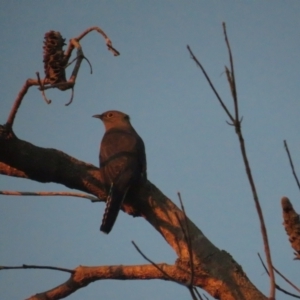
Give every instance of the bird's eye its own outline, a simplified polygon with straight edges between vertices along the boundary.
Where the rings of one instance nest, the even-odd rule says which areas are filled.
[[[111,118],[113,115],[113,113],[108,113],[107,116],[109,118]]]

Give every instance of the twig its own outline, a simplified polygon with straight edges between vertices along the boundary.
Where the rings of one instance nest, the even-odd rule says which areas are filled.
[[[298,298],[300,299],[300,296],[293,294],[281,288],[279,285],[275,284],[276,289],[280,290],[280,291],[293,297]],[[280,275],[283,279],[298,291],[300,291],[296,286],[287,279],[280,273],[274,268],[276,267],[273,267],[276,273]],[[267,274],[269,275],[268,269],[266,267],[259,253],[257,253],[262,265],[263,265],[264,268]]]
[[[274,271],[281,277],[289,284],[300,293],[300,289],[295,285],[280,272],[273,266]]]
[[[49,266],[44,266],[28,265],[24,264],[21,266],[0,266],[0,270],[20,269],[44,269],[60,271],[69,273],[73,274],[76,272],[73,270],[64,268]]]
[[[233,123],[234,123],[234,119],[221,98],[218,93],[212,82],[204,68],[193,53],[188,44],[187,47],[187,48],[191,56],[191,57],[201,70],[206,79],[214,93],[222,107],[225,111],[232,122]]]
[[[190,293],[193,300],[197,300],[197,297],[194,291],[193,285],[194,279],[194,266],[192,249],[192,245],[188,223],[187,217],[181,196],[180,192],[177,192],[178,196],[183,214],[184,214],[184,219],[185,227],[182,223],[177,213],[176,216],[178,223],[179,223],[183,233],[186,244],[187,242],[188,248],[190,265],[191,273],[190,282],[188,283],[188,287],[187,287]]]
[[[196,287],[192,288],[194,289],[194,291],[197,295],[200,300],[203,300],[202,296],[201,296]]]
[[[239,120],[239,115],[238,102],[236,86],[235,76],[233,60],[232,53],[226,30],[226,25],[224,21],[223,24],[222,22],[224,36],[228,51],[230,64],[230,73],[229,71],[230,76],[228,77],[227,70],[228,72],[228,68],[226,66],[226,70],[227,78],[228,78],[230,78],[230,81],[229,81],[233,99],[234,100],[235,116],[235,120]]]
[[[226,27],[225,23],[223,23],[223,28],[225,39],[227,46],[229,54],[230,60],[230,72],[232,81],[231,86],[232,84],[232,91],[235,110],[235,123],[234,121],[236,132],[240,142],[240,147],[246,169],[246,171],[251,188],[256,208],[260,221],[261,229],[264,245],[266,257],[268,268],[270,275],[270,299],[275,299],[275,278],[274,271],[272,267],[271,251],[269,245],[267,231],[264,220],[263,214],[256,189],[249,162],[247,157],[245,144],[244,139],[242,133],[241,125],[241,121],[239,120],[238,103],[237,95],[236,90],[236,83],[234,73],[233,61],[232,56],[231,50],[227,36]]]
[[[26,94],[29,88],[34,85],[39,85],[38,81],[34,79],[27,79],[19,93],[16,98],[14,103],[7,120],[6,122],[6,126],[9,128],[12,128],[15,117],[19,108],[21,104],[22,100]]]
[[[85,59],[89,65],[90,69],[90,74],[94,73],[93,72],[92,66],[90,62],[87,57],[84,56],[83,59]],[[70,65],[78,59],[78,57],[75,57],[72,61],[67,64],[65,68],[69,67]]]
[[[51,100],[49,99],[47,99],[47,98],[44,91],[44,86],[40,78],[39,72],[36,72],[36,73],[38,80],[38,81],[42,95],[44,99],[47,104],[51,104]]]
[[[188,46],[188,50],[190,53],[193,59],[200,68],[201,70],[224,110],[229,117],[233,124],[237,135],[239,140],[242,156],[246,170],[246,172],[251,189],[257,212],[259,217],[261,230],[266,258],[270,275],[270,295],[269,300],[275,300],[275,278],[274,271],[272,265],[271,253],[268,240],[267,230],[265,224],[262,210],[260,204],[254,181],[251,170],[246,151],[245,143],[242,132],[241,125],[241,120],[239,120],[238,102],[236,84],[234,72],[234,68],[232,54],[230,46],[227,35],[225,23],[223,23],[223,30],[228,51],[229,55],[230,65],[230,70],[226,66],[225,70],[231,91],[234,104],[235,115],[234,119],[214,87],[206,72],[201,64],[197,59]]]
[[[292,159],[288,146],[286,140],[284,140],[284,146],[288,156],[289,161],[292,171],[293,175],[295,179],[299,189],[300,189],[300,183],[295,170]]]
[[[91,200],[91,202],[102,202],[102,200],[87,194],[71,192],[50,192],[46,191],[34,192],[14,191],[0,191],[0,195],[19,196],[70,196],[74,197],[85,198]]]
[[[82,39],[85,35],[94,30],[101,34],[105,39],[108,50],[112,52],[114,56],[118,56],[121,54],[112,46],[112,42],[111,41],[104,31],[100,28],[96,26],[95,27],[91,27],[84,31],[82,34],[77,37],[78,40]]]
[[[194,265],[192,247],[192,243],[190,233],[187,216],[185,210],[181,196],[180,192],[177,192],[180,203],[182,211],[183,211],[185,224],[186,232],[185,231],[177,214],[176,215],[179,222],[183,230],[184,235],[186,242],[188,245],[189,257],[190,261],[191,275],[190,285],[191,289],[193,287],[194,277]]]
[[[155,267],[164,275],[172,281],[174,281],[181,285],[186,286],[186,285],[180,282],[178,282],[175,280],[163,270],[154,262],[145,255],[139,248],[134,241],[131,241],[133,245],[135,248],[143,258],[149,262]]]
[[[71,93],[71,97],[68,103],[65,104],[65,106],[67,106],[71,104],[73,100],[74,94],[74,85],[71,90],[72,92]]]

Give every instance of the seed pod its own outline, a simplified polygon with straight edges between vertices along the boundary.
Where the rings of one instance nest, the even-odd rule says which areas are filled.
[[[54,31],[50,31],[45,34],[44,38],[43,55],[45,78],[51,84],[55,84],[62,83],[66,82],[66,78],[65,69],[67,62],[64,55],[63,46],[66,45],[64,39],[59,32]],[[60,87],[57,87],[61,90],[65,90],[64,86]]]

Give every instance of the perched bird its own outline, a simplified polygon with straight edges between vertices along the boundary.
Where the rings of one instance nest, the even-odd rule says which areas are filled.
[[[147,179],[146,168],[146,158],[144,142],[132,126],[128,115],[119,111],[107,111],[102,114],[92,116],[102,120],[105,127],[105,133],[101,141],[99,158],[100,162],[100,170],[102,171],[104,183],[108,195],[106,203],[106,208],[103,217],[102,223],[100,230],[108,234],[111,230],[115,222],[124,199],[129,189],[132,188]]]

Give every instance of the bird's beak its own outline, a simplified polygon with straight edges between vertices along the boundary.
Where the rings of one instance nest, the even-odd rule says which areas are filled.
[[[93,115],[92,117],[101,119],[102,120],[103,115],[101,114],[99,115]]]

